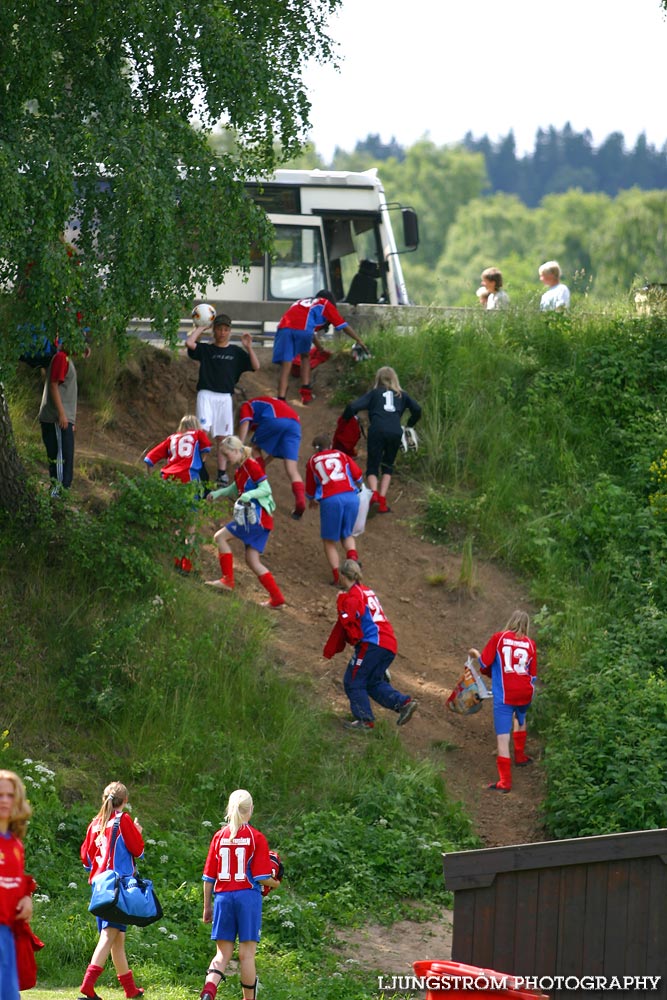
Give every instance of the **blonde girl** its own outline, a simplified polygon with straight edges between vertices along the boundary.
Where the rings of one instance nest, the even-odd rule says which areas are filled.
[[[400,446],[402,434],[402,416],[406,409],[410,414],[406,426],[414,427],[421,416],[421,407],[401,387],[395,370],[387,365],[377,371],[373,387],[364,395],[346,406],[342,417],[347,421],[365,409],[369,416],[369,427],[367,439],[367,458],[366,479],[373,492],[371,508],[382,514],[391,512],[386,499],[393,472],[394,463]]]
[[[0,769],[0,1000],[19,1000],[19,991],[16,955],[12,925],[17,921],[29,921],[32,915],[32,902],[24,869],[24,854],[23,841],[32,810],[26,798],[25,788],[20,778],[12,771]]]
[[[233,537],[242,542],[245,548],[245,561],[269,595],[269,599],[264,605],[275,609],[285,604],[284,598],[273,576],[261,559],[273,526],[273,514],[275,507],[270,485],[262,465],[250,456],[250,449],[246,448],[238,437],[229,436],[222,442],[222,450],[229,465],[234,471],[234,480],[230,485],[209,493],[208,500],[214,500],[220,497],[237,497],[241,504],[247,505],[244,514],[237,503],[238,520],[233,519],[215,533],[214,538],[218,548],[221,577],[206,583],[224,591],[234,590],[234,562],[229,540]]]
[[[526,725],[526,716],[532,700],[537,674],[537,652],[535,644],[528,634],[530,623],[527,611],[515,610],[503,630],[492,635],[481,653],[476,648],[470,648],[469,655],[478,658],[483,673],[492,677],[494,724],[497,740],[497,758],[498,780],[488,785],[489,790],[508,794],[512,786],[510,747],[510,732],[513,740],[515,766],[522,767],[532,763],[532,759],[525,752],[527,734]]]
[[[89,883],[100,872],[110,868],[122,875],[132,875],[135,869],[135,859],[143,855],[144,845],[141,827],[126,811],[129,795],[126,785],[115,781],[107,785],[103,793],[100,809],[89,825],[80,852],[82,863],[89,872]],[[100,1000],[95,990],[96,983],[110,954],[119,982],[124,990],[126,998],[142,997],[144,993],[136,984],[125,953],[126,925],[119,924],[96,918],[100,935],[99,940],[86,971],[80,989],[80,1000]]]
[[[203,872],[203,922],[212,924],[211,937],[216,946],[216,954],[208,970],[200,997],[204,1000],[215,1000],[219,983],[225,979],[224,972],[232,956],[237,937],[240,978],[244,1000],[255,1000],[257,981],[255,958],[257,945],[260,938],[262,915],[262,886],[276,888],[280,883],[272,877],[273,868],[266,837],[249,823],[253,812],[253,799],[246,789],[236,789],[229,797],[225,818],[227,823],[212,837]]]

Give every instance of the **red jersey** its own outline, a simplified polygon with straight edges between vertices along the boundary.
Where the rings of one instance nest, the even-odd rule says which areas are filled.
[[[395,653],[397,652],[397,641],[392,627],[383,610],[377,595],[368,587],[355,583],[349,591],[340,593],[337,600],[338,620],[344,631],[348,642],[354,645],[361,643],[374,644]]]
[[[518,637],[514,631],[495,632],[483,649],[480,657],[483,672],[491,675],[494,698],[502,696],[502,702],[507,705],[523,706],[529,704],[533,698],[534,685],[537,674],[537,653],[534,641],[526,636]]]
[[[235,837],[231,838],[230,828],[226,826],[215,834],[211,841],[203,872],[203,879],[214,883],[214,893],[243,889],[259,889],[256,879],[264,879],[272,876],[273,864],[269,855],[268,842],[263,834],[248,824],[244,824],[239,829]]]
[[[253,490],[261,482],[267,479],[266,474],[262,466],[254,459],[248,457],[234,473],[235,483],[240,497],[244,492]],[[261,512],[260,519],[260,525],[267,530],[272,530],[274,525],[273,517],[259,504]]]
[[[284,401],[270,396],[259,396],[244,402],[240,407],[238,419],[239,424],[250,421],[252,430],[262,419],[283,418],[295,420],[300,424],[300,419],[297,413]]]
[[[343,452],[335,449],[326,449],[314,454],[307,462],[305,491],[309,499],[321,500],[339,494],[349,492],[356,492],[356,484],[362,480],[363,474],[358,465],[347,455]]]
[[[342,329],[348,325],[335,306],[327,298],[305,298],[294,303],[282,317],[278,324],[278,329],[287,328],[293,330],[311,333],[322,327],[332,324],[336,329]]]
[[[144,841],[141,833],[129,814],[125,811],[112,813],[104,829],[100,830],[94,820],[89,826],[80,851],[81,860],[85,868],[89,869],[89,883],[95,875],[109,867],[121,874],[134,874],[134,859],[141,856],[144,850]],[[120,815],[120,822],[112,856],[109,860],[109,853],[114,824]]]
[[[203,464],[201,455],[211,450],[211,443],[206,433],[200,429],[196,429],[173,434],[149,451],[144,460],[151,468],[155,463],[166,459],[167,463],[161,470],[162,479],[172,477],[187,482],[200,479],[200,474]]]
[[[16,908],[19,902],[27,893],[24,869],[24,848],[22,843],[13,833],[0,834],[0,925],[11,925],[15,918]]]

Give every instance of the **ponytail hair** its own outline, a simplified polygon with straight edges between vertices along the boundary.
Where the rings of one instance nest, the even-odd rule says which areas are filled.
[[[97,814],[93,820],[93,826],[99,831],[103,830],[106,826],[112,814],[122,807],[128,801],[129,795],[127,787],[120,782],[114,781],[107,785],[103,793],[102,800],[102,804]]]
[[[356,582],[360,582],[362,578],[361,569],[358,562],[352,559],[346,559],[342,564],[339,572],[348,579]]]
[[[373,389],[374,388],[382,387],[393,391],[400,396],[402,391],[397,374],[393,368],[389,366],[382,366],[376,373]]]
[[[241,826],[248,822],[253,812],[253,802],[252,797],[249,792],[244,789],[236,789],[229,797],[225,818],[230,830],[231,839],[235,838],[237,833]]]
[[[505,627],[506,631],[510,631],[514,632],[518,635],[527,637],[529,633],[530,621],[528,613],[519,609],[513,612]]]
[[[178,434],[189,430],[197,430],[201,428],[201,423],[197,416],[193,414],[186,414],[181,419],[178,426]]]
[[[29,818],[32,814],[32,809],[26,797],[26,790],[23,782],[17,774],[9,770],[0,769],[0,779],[12,783],[14,790],[14,801],[8,827],[9,832],[22,841],[25,836]]]
[[[224,451],[240,451],[243,455],[243,461],[247,460],[252,455],[252,450],[243,443],[237,436],[229,435],[223,439],[221,446]]]

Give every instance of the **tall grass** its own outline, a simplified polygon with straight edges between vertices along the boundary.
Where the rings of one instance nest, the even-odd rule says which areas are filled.
[[[340,1000],[359,1000],[368,993],[367,979],[341,965],[331,945],[331,922],[352,923],[363,913],[387,921],[412,911],[414,897],[424,915],[450,901],[442,882],[440,852],[476,844],[469,819],[448,799],[439,773],[427,764],[415,766],[402,747],[395,726],[380,722],[370,743],[341,739],[340,724],[311,698],[307,684],[286,677],[271,654],[269,617],[229,595],[225,600],[170,571],[173,531],[193,521],[193,490],[147,477],[119,478],[107,508],[95,515],[44,499],[31,535],[19,535],[8,520],[0,527],[0,621],[5,647],[0,663],[0,763],[23,774],[35,810],[26,845],[29,866],[41,883],[33,925],[48,946],[40,956],[40,982],[76,988],[95,942],[94,923],[86,912],[89,892],[77,852],[104,785],[115,777],[127,782],[147,840],[144,872],[154,879],[166,914],[161,925],[127,935],[137,977],[176,996],[175,985],[198,991],[211,954],[210,931],[201,924],[201,872],[211,834],[222,820],[229,791],[247,786],[255,797],[257,822],[286,861],[288,881],[266,901],[260,975],[275,997],[296,1000],[314,995]],[[307,861],[308,849],[336,874],[324,905],[325,868],[316,878]],[[414,817],[418,815],[423,848],[414,862]],[[372,857],[366,850],[368,831],[375,837]],[[345,843],[350,826],[358,833],[353,843]]]
[[[587,314],[536,314],[524,312],[429,325],[415,341],[385,332],[377,335],[374,352],[391,359],[408,391],[419,384],[425,414],[420,426],[426,491],[424,522],[435,537],[454,545],[471,544],[522,573],[531,583],[534,602],[542,609],[537,618],[546,685],[534,711],[546,742],[547,795],[546,816],[552,832],[562,836],[664,824],[667,772],[649,765],[651,745],[660,761],[667,755],[665,728],[655,722],[667,709],[664,687],[665,624],[667,620],[667,477],[660,472],[667,443],[667,321],[661,316],[640,317],[619,309]],[[634,758],[650,778],[639,786],[629,762]],[[624,705],[633,696],[631,725]],[[416,372],[415,357],[429,363]],[[637,687],[651,694],[645,705]]]

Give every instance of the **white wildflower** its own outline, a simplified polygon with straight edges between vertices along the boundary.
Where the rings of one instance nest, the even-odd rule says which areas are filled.
[[[62,832],[66,830],[66,825],[64,822],[60,822],[62,823],[59,823],[57,828],[59,832]]]
[[[174,933],[168,935],[168,940],[178,940],[178,939],[177,935],[173,934]]]
[[[168,930],[165,926],[161,926],[158,928],[159,932],[160,932],[164,934],[168,934]]]
[[[213,826],[212,822],[208,820],[204,820],[201,824],[204,828],[205,827],[209,828]]]
[[[67,887],[70,889],[76,889],[78,888],[77,883],[73,882],[69,882]]]
[[[169,861],[169,856],[165,854],[164,854],[160,856],[160,863],[165,864]]]
[[[295,927],[295,925],[293,921],[289,920],[284,920],[281,925],[282,927],[290,929]]]

